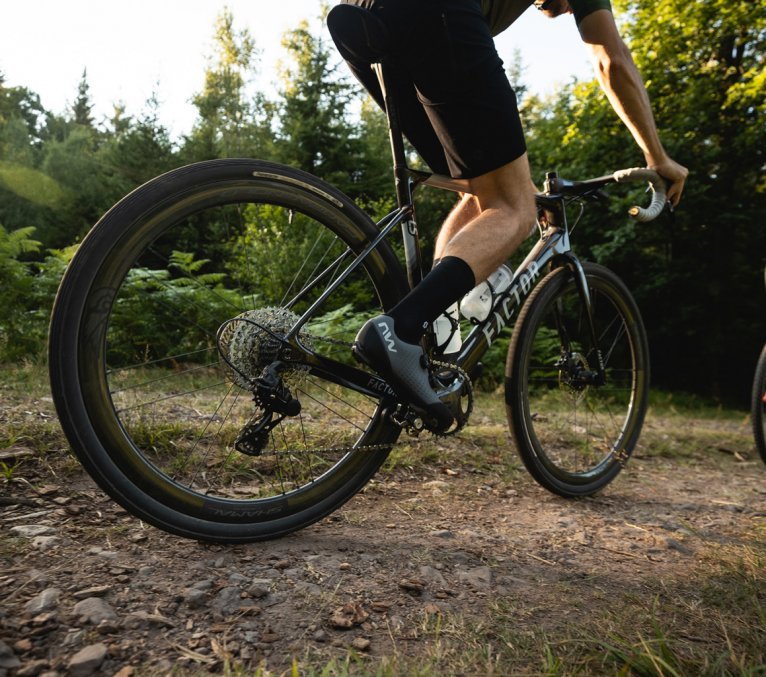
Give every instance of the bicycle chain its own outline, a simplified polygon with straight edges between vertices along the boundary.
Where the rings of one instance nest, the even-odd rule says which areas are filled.
[[[426,429],[435,438],[451,437],[459,433],[466,425],[473,411],[473,388],[470,378],[466,372],[458,366],[452,363],[431,360],[429,365],[457,372],[468,389],[468,408],[455,429],[440,433]],[[391,443],[385,443],[369,445],[364,445],[360,447],[329,447],[311,450],[314,454],[335,453],[346,453],[364,451],[374,451],[390,449],[397,445],[403,443],[398,440]],[[324,342],[351,350],[352,344],[338,339],[310,334],[301,335],[313,341]],[[422,431],[404,425],[399,426],[412,436],[417,437]]]

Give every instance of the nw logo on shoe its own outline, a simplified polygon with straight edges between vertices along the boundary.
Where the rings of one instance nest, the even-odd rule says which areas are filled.
[[[392,337],[392,332],[387,323],[383,321],[378,323],[378,326],[382,328],[383,337],[388,345],[388,350],[391,352],[397,352],[394,341]]]

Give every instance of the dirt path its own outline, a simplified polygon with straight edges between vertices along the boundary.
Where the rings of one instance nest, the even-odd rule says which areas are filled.
[[[600,497],[576,502],[559,499],[538,488],[505,449],[490,455],[482,466],[467,460],[504,436],[503,428],[489,420],[468,431],[466,438],[439,445],[439,459],[411,469],[401,466],[383,473],[343,509],[320,524],[275,542],[233,547],[212,546],[181,540],[141,524],[106,499],[71,461],[28,462],[1,488],[0,593],[0,675],[253,673],[258,667],[277,675],[297,661],[301,674],[331,666],[337,675],[381,666],[391,674],[497,674],[583,671],[609,674],[626,662],[647,660],[666,643],[672,661],[688,674],[723,657],[725,669],[764,664],[766,469],[749,454],[745,421],[674,420],[650,419],[642,444],[628,470]],[[424,453],[436,442],[424,440],[413,452]],[[693,444],[675,449],[681,437]]]

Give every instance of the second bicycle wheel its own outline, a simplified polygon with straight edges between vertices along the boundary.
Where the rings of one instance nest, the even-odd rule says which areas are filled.
[[[765,464],[766,462],[766,346],[764,346],[757,363],[755,371],[752,393],[752,400],[751,409],[752,423],[756,448]]]
[[[629,457],[639,436],[647,407],[649,372],[648,344],[638,308],[624,284],[606,268],[585,262],[584,268],[591,298],[596,346],[574,275],[567,266],[554,270],[533,291],[520,313],[509,349],[506,367],[506,398],[509,423],[520,454],[529,472],[543,487],[562,496],[573,497],[594,494],[613,480]],[[603,382],[597,377],[597,349],[601,351],[605,370]]]
[[[287,348],[283,338],[378,232],[372,221],[343,194],[308,174],[277,165],[249,160],[221,160],[183,167],[143,185],[111,209],[84,240],[61,284],[51,322],[49,351],[52,392],[61,423],[77,456],[101,487],[132,514],[170,532],[198,539],[232,542],[250,541],[286,534],[325,516],[357,492],[382,463],[400,430],[389,421],[381,394],[362,393],[342,378],[308,368],[300,350]],[[402,296],[406,283],[397,260],[384,242],[311,315],[296,337],[301,347],[338,365],[351,364],[350,345],[359,326],[376,310],[388,308]],[[257,392],[252,383],[275,364],[271,387]],[[281,417],[270,413],[282,397]]]

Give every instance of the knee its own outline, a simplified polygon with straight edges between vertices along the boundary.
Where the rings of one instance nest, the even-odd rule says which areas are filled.
[[[537,211],[533,191],[520,191],[518,192],[496,194],[493,199],[482,201],[477,199],[477,204],[481,205],[481,212],[490,210],[500,214],[506,222],[516,224],[525,237],[529,233],[536,223],[537,217]]]

